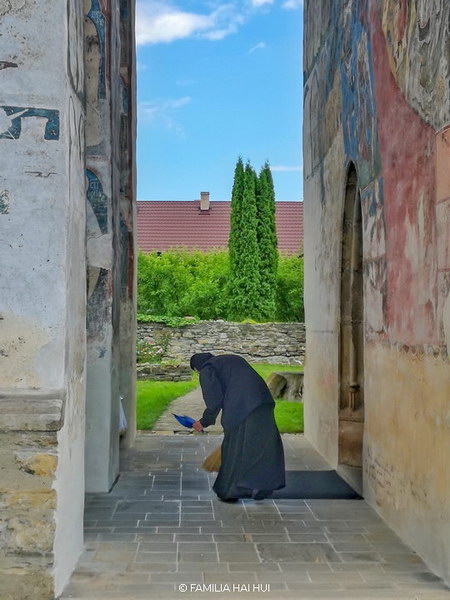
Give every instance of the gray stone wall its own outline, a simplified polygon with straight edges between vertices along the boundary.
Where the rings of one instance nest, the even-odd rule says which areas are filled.
[[[144,363],[137,365],[137,378],[144,380],[150,379],[160,381],[190,381],[192,378],[192,371],[188,364],[172,365]]]
[[[170,327],[157,323],[138,323],[138,339],[149,338],[156,341],[160,335],[168,333],[171,335],[168,351],[168,358],[180,358],[187,361],[193,353],[210,352],[219,354],[228,353],[236,353],[253,362],[264,362],[282,364],[298,364],[303,363],[305,350],[305,326],[301,323],[268,323],[258,324],[236,323],[221,321],[203,321],[198,323],[177,328]]]

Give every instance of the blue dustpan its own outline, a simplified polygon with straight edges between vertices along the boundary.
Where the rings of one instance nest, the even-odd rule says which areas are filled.
[[[173,415],[177,420],[180,424],[187,428],[192,428],[192,426],[195,421],[195,419],[191,417],[184,415],[180,416],[173,413],[172,412]]]

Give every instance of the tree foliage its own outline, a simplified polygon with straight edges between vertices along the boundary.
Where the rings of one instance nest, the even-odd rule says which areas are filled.
[[[274,186],[269,164],[265,163],[258,177],[249,162],[245,166],[240,157],[236,165],[233,182],[228,253],[224,251],[205,252],[174,249],[160,254],[154,253],[140,254],[138,262],[138,312],[172,319],[189,315],[202,319],[216,319],[221,318],[234,321],[303,321],[303,258],[279,255],[277,247]]]
[[[223,292],[228,280],[229,270],[228,255],[226,251],[209,252],[193,251],[182,249],[173,249],[159,255],[155,252],[151,253],[140,253],[138,259],[138,312],[157,315],[164,315],[174,317],[190,315],[205,319],[223,318],[226,313],[226,296]]]
[[[257,222],[256,189],[257,177],[249,162],[244,168],[240,157],[236,166],[232,197],[229,246],[230,258],[229,302],[228,312],[233,319],[256,318],[261,318],[261,298],[259,264],[259,252],[257,234]]]
[[[229,311],[231,287],[227,285],[229,277],[228,251],[203,252],[174,249],[159,255],[155,252],[151,253],[140,253],[138,259],[138,315],[147,314],[147,318],[179,325],[193,321],[178,320],[178,317],[192,316],[203,319],[221,319],[242,321],[246,318],[242,316],[235,317]],[[276,302],[274,314],[269,317],[271,321],[303,321],[303,259],[290,256],[280,256],[276,287]]]
[[[269,164],[266,162],[260,173],[257,183],[257,238],[259,253],[259,266],[261,298],[260,309],[263,318],[271,318],[275,314],[276,296],[276,285],[278,262],[277,237],[276,231],[275,208],[275,194],[272,176]]]
[[[275,320],[282,322],[304,322],[304,303],[303,299],[304,279],[304,266],[303,257],[280,255],[278,268],[276,290],[276,305]]]

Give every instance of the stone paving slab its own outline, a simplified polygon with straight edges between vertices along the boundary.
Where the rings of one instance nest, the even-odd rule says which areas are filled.
[[[203,472],[200,466],[205,457],[221,440],[220,436],[205,434],[169,435],[146,434],[138,436],[135,447],[122,456],[120,478],[111,493],[87,495],[85,516],[85,550],[76,571],[61,598],[79,600],[119,599],[123,600],[206,599],[248,600],[252,598],[286,599],[429,600],[450,600],[450,590],[426,566],[383,522],[363,500],[244,500],[234,504],[221,503],[210,489],[216,475]],[[283,435],[287,469],[326,469],[330,468],[301,435]]]

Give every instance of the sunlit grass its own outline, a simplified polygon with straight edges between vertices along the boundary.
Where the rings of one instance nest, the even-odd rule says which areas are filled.
[[[191,381],[182,381],[178,382],[164,381],[143,380],[137,382],[137,429],[146,430],[152,429],[157,420],[170,404],[175,399],[186,394],[198,386],[198,375],[195,373]]]
[[[275,415],[275,419],[280,433],[300,433],[304,431],[303,410],[303,402],[280,400],[276,400]]]
[[[198,386],[198,374],[195,373],[191,381],[175,382],[165,381],[142,380],[137,382],[137,428],[141,430],[150,430],[164,411],[168,408],[173,400],[186,394]],[[303,431],[303,404],[299,402],[292,402],[278,399],[276,403],[275,414],[277,425],[281,433],[295,433]],[[270,364],[264,363],[251,363],[253,368],[265,379],[274,371],[303,371],[303,366]]]

